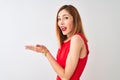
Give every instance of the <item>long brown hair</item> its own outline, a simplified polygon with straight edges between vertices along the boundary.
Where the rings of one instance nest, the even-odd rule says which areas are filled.
[[[82,24],[81,18],[79,13],[75,7],[71,5],[64,5],[58,10],[56,18],[56,35],[58,39],[59,45],[61,46],[63,42],[67,39],[67,36],[62,34],[62,32],[59,27],[58,24],[58,16],[59,12],[63,10],[64,8],[67,12],[68,10],[68,12],[73,18],[73,23],[74,29],[73,27],[72,35],[73,35],[77,33],[81,33],[85,36]]]

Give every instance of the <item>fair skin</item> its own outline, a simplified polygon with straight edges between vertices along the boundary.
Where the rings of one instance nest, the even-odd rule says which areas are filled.
[[[62,80],[69,80],[72,75],[74,72],[76,68],[78,61],[80,58],[84,58],[86,54],[86,50],[85,45],[83,41],[79,35],[74,35],[71,37],[70,38],[71,34],[70,34],[73,28],[73,19],[71,15],[65,10],[63,10],[59,12],[58,17],[58,24],[61,29],[63,34],[66,35],[67,35],[68,39],[71,39],[70,50],[66,61],[66,65],[65,68],[63,68],[59,65],[55,59],[51,54],[49,50],[43,45],[35,45],[37,46],[31,45],[27,45],[26,48],[27,49],[38,52],[39,53],[43,53],[47,51],[46,57],[55,71]]]
[[[65,10],[63,10],[59,12],[58,17],[58,25],[60,28],[63,34],[63,35],[67,35],[68,38],[70,38],[71,32],[73,28],[73,17]]]

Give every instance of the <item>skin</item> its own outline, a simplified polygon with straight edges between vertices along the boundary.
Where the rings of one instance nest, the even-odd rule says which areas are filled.
[[[65,10],[63,10],[59,12],[58,17],[58,25],[60,29],[64,28],[64,27],[68,29],[66,31],[62,31],[63,35],[67,35],[68,38],[70,38],[71,32],[73,28],[73,17]]]
[[[62,80],[69,80],[74,72],[76,68],[78,61],[80,58],[84,58],[86,55],[86,50],[85,45],[82,39],[79,35],[71,35],[71,32],[74,27],[73,24],[73,17],[65,10],[63,10],[59,12],[58,17],[58,24],[60,28],[65,26],[67,29],[64,31],[61,32],[65,35],[67,35],[67,40],[71,39],[70,49],[66,62],[66,66],[67,67],[63,68],[59,65],[55,59],[51,54],[49,50],[43,45],[28,45],[27,44],[26,49],[34,51],[39,53],[43,53],[43,54],[47,51],[46,57],[50,63],[54,70],[59,76]]]

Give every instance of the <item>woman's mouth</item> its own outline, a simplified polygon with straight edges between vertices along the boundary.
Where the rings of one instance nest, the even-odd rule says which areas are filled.
[[[67,29],[67,27],[62,27],[61,29],[62,31],[66,31]]]

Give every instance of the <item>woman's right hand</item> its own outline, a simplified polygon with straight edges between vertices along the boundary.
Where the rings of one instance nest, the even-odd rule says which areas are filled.
[[[26,45],[25,48],[29,50],[36,51],[34,52],[42,53],[46,55],[47,52],[48,54],[49,50],[43,45],[39,45],[37,44],[36,46],[32,45]]]

